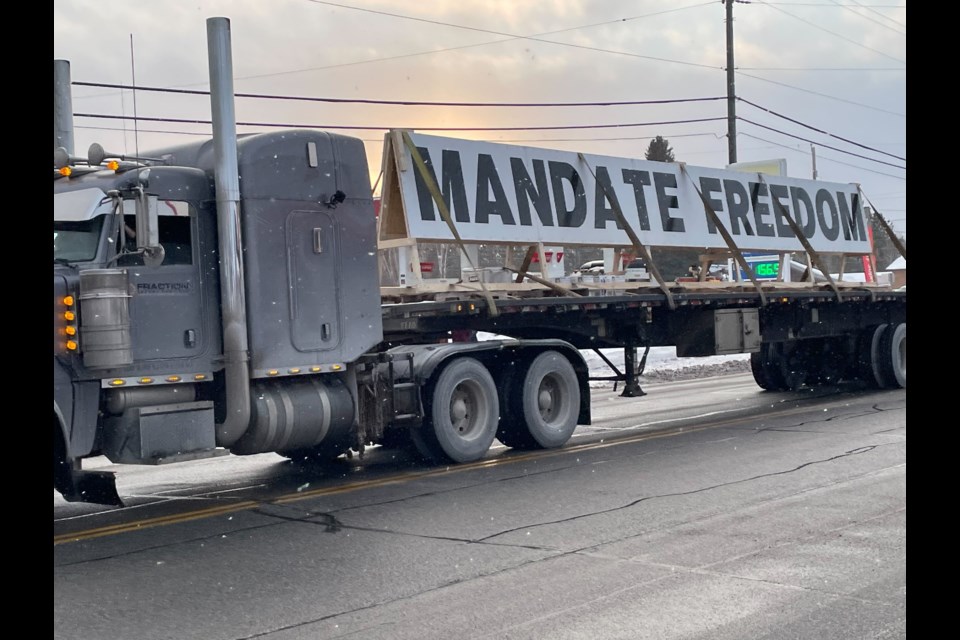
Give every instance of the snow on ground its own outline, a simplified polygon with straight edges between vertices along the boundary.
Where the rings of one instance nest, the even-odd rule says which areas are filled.
[[[647,355],[647,359],[640,379],[641,385],[648,383],[699,378],[736,373],[750,372],[749,354],[737,354],[722,356],[710,356],[690,358],[677,358],[675,347],[652,347]],[[593,376],[607,376],[615,374],[604,361],[592,350],[580,350]],[[624,356],[623,349],[600,349],[605,357],[622,372],[624,368]],[[477,334],[479,340],[499,339],[504,337],[488,333],[481,332]],[[612,386],[613,381],[591,381],[591,387],[600,388]],[[644,349],[638,349],[638,361],[643,357]]]

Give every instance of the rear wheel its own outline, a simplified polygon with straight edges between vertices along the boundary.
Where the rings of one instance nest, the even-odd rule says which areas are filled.
[[[754,352],[750,354],[750,362],[752,374],[758,386],[766,390],[775,391],[782,389],[782,382],[779,381],[779,372],[775,369],[776,361],[776,343],[762,343],[758,352]]]
[[[580,388],[576,372],[568,359],[558,352],[550,350],[542,353],[533,359],[523,376],[522,383],[518,389],[511,389],[504,403],[506,411],[497,435],[501,442],[510,447],[527,449],[560,447],[568,441],[576,427],[580,404]]]
[[[449,461],[468,462],[480,459],[489,449],[495,438],[500,415],[497,389],[494,380],[484,365],[474,358],[458,358],[446,366],[440,373],[428,392],[425,421],[420,427],[411,429],[410,433],[418,451],[428,459],[438,462]]]
[[[882,388],[906,388],[906,323],[888,324],[878,340],[876,355],[876,364],[875,368],[878,374],[877,378]]]
[[[880,343],[888,325],[884,324],[866,329],[861,333],[858,349],[858,360],[859,378],[872,388],[884,388],[885,380],[878,366],[879,362]]]
[[[807,383],[814,385],[835,385],[843,378],[845,365],[842,344],[836,339],[822,338],[808,340],[804,343],[807,353],[808,369],[809,373]]]
[[[806,346],[800,341],[793,340],[780,343],[777,355],[777,365],[779,372],[779,377],[778,381],[782,381],[782,390],[794,391],[800,388],[807,380],[809,373],[809,360]]]

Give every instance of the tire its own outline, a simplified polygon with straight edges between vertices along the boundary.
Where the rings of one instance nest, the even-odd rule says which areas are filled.
[[[859,373],[858,377],[870,387],[875,388],[884,388],[885,381],[878,366],[879,358],[880,343],[888,325],[884,324],[865,329],[861,335],[858,350],[858,363]]]
[[[495,382],[486,367],[474,358],[461,357],[454,360],[442,369],[428,392],[425,421],[420,427],[411,429],[411,436],[417,449],[424,457],[435,462],[451,461],[461,463],[478,460],[486,454],[495,439],[500,415],[498,394]]]
[[[838,341],[825,338],[806,340],[805,345],[809,375],[807,380],[807,384],[825,386],[834,385],[840,382],[844,374],[844,360],[841,345]]]
[[[532,360],[524,372],[521,385],[506,397],[504,416],[497,434],[498,439],[507,446],[520,449],[546,449],[560,447],[568,441],[576,427],[579,414],[581,397],[579,381],[575,371],[568,359],[558,352],[550,350],[542,353]]]
[[[906,323],[889,324],[879,337],[875,354],[875,368],[881,389],[906,388]]]
[[[774,369],[776,362],[776,343],[762,343],[758,352],[754,352],[750,354],[750,363],[753,376],[756,382],[762,389],[770,391],[777,391],[782,389],[782,382],[778,381],[778,372]]]
[[[802,342],[793,340],[781,343],[777,351],[776,365],[779,372],[777,382],[782,382],[781,390],[795,391],[804,385],[809,375],[809,356],[807,348]]]

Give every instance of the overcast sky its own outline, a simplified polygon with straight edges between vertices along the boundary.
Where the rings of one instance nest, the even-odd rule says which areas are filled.
[[[725,6],[718,0],[348,0],[167,0],[157,3],[120,3],[54,0],[54,59],[70,61],[72,82],[207,90],[206,19],[227,16],[231,23],[235,92],[303,97],[428,102],[538,103],[672,101],[727,96]],[[902,234],[906,234],[906,0],[753,0],[734,4],[738,161],[786,159],[789,176],[811,178],[814,154],[819,179],[860,184],[866,196]],[[667,138],[678,161],[719,169],[728,163],[726,99],[613,106],[464,107],[460,106],[411,106],[236,98],[238,121],[323,128],[364,139],[373,182],[378,177],[383,134],[387,128],[411,128],[425,133],[641,159],[652,137]],[[142,121],[135,138],[132,117],[210,120],[209,97],[73,85],[75,151],[82,156],[92,141],[127,154],[211,135],[208,125]],[[264,127],[239,126],[239,133],[268,130]],[[510,131],[464,129],[519,127]]]

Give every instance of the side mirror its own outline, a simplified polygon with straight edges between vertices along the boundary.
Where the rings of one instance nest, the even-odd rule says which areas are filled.
[[[136,224],[136,240],[138,249],[143,251],[144,264],[148,266],[157,266],[162,263],[164,256],[164,250],[159,241],[158,204],[158,198],[147,194],[142,187],[138,187],[134,194],[133,202]],[[124,212],[129,214],[128,207],[132,200],[124,200]]]
[[[159,266],[163,261],[165,252],[159,241],[158,204],[158,196],[150,196],[140,187],[136,202],[136,222],[137,248],[143,250],[143,259],[146,266]]]

